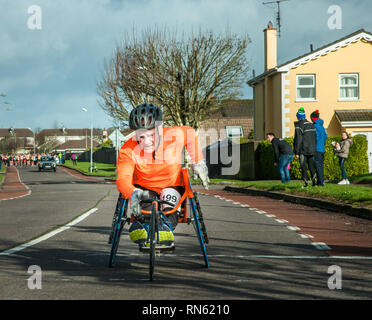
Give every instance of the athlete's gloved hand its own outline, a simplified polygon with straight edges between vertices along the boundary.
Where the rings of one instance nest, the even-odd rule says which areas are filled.
[[[149,192],[136,188],[133,192],[130,199],[130,213],[137,217],[141,216],[141,210],[140,201],[149,198]]]
[[[208,175],[208,169],[204,160],[198,162],[193,164],[193,170],[200,178],[202,182],[204,188],[207,190],[209,189],[209,185],[210,181]]]

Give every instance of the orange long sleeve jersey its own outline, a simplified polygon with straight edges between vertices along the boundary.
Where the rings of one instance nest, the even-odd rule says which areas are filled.
[[[117,188],[124,198],[130,198],[136,184],[158,193],[163,189],[170,186],[183,186],[183,181],[181,175],[183,152],[185,146],[193,163],[203,160],[203,156],[199,140],[194,129],[188,126],[164,128],[156,138],[155,141],[156,146],[160,137],[160,144],[153,154],[145,154],[143,150],[138,143],[135,136],[124,144],[119,153],[117,167],[117,178],[116,182]]]

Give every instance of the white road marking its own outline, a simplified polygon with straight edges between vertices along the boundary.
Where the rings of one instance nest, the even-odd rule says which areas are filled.
[[[271,214],[266,214],[266,217],[277,217],[275,215]]]
[[[99,209],[95,208],[94,208],[79,216],[69,223],[52,231],[45,234],[39,237],[28,242],[27,242],[15,247],[2,252],[0,252],[0,256],[8,256],[24,249],[30,247],[48,239],[59,233],[64,231],[68,229],[74,225],[80,222],[86,218],[91,214],[97,211]]]
[[[255,213],[262,214],[266,214],[266,211],[259,210],[256,208],[251,208],[251,210],[255,210],[257,212]]]
[[[312,235],[306,234],[299,234],[301,238],[314,238]]]
[[[296,231],[301,230],[299,227],[295,226],[287,226],[288,229],[292,231]]]
[[[331,250],[331,249],[326,243],[322,242],[312,242],[312,245],[314,245],[316,249],[321,250]]]
[[[283,223],[288,223],[288,221],[283,219],[275,219],[278,223],[285,224]]]

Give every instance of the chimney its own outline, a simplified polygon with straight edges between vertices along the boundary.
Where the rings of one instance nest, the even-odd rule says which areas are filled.
[[[265,71],[266,71],[277,66],[277,29],[273,27],[272,23],[270,21],[267,27],[264,31],[264,46],[265,52],[264,50],[265,56]]]

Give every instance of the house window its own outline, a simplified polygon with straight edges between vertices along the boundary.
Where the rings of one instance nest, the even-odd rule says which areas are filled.
[[[344,101],[357,100],[359,99],[359,75],[357,74],[340,74],[339,77],[339,86],[340,88],[339,99]]]
[[[297,80],[296,78],[297,86],[297,100],[300,101],[311,101],[315,100],[315,75],[313,74],[308,74],[306,75],[297,75]]]
[[[237,137],[242,137],[243,135],[243,131],[242,126],[226,126],[226,130],[227,136],[228,138]]]

